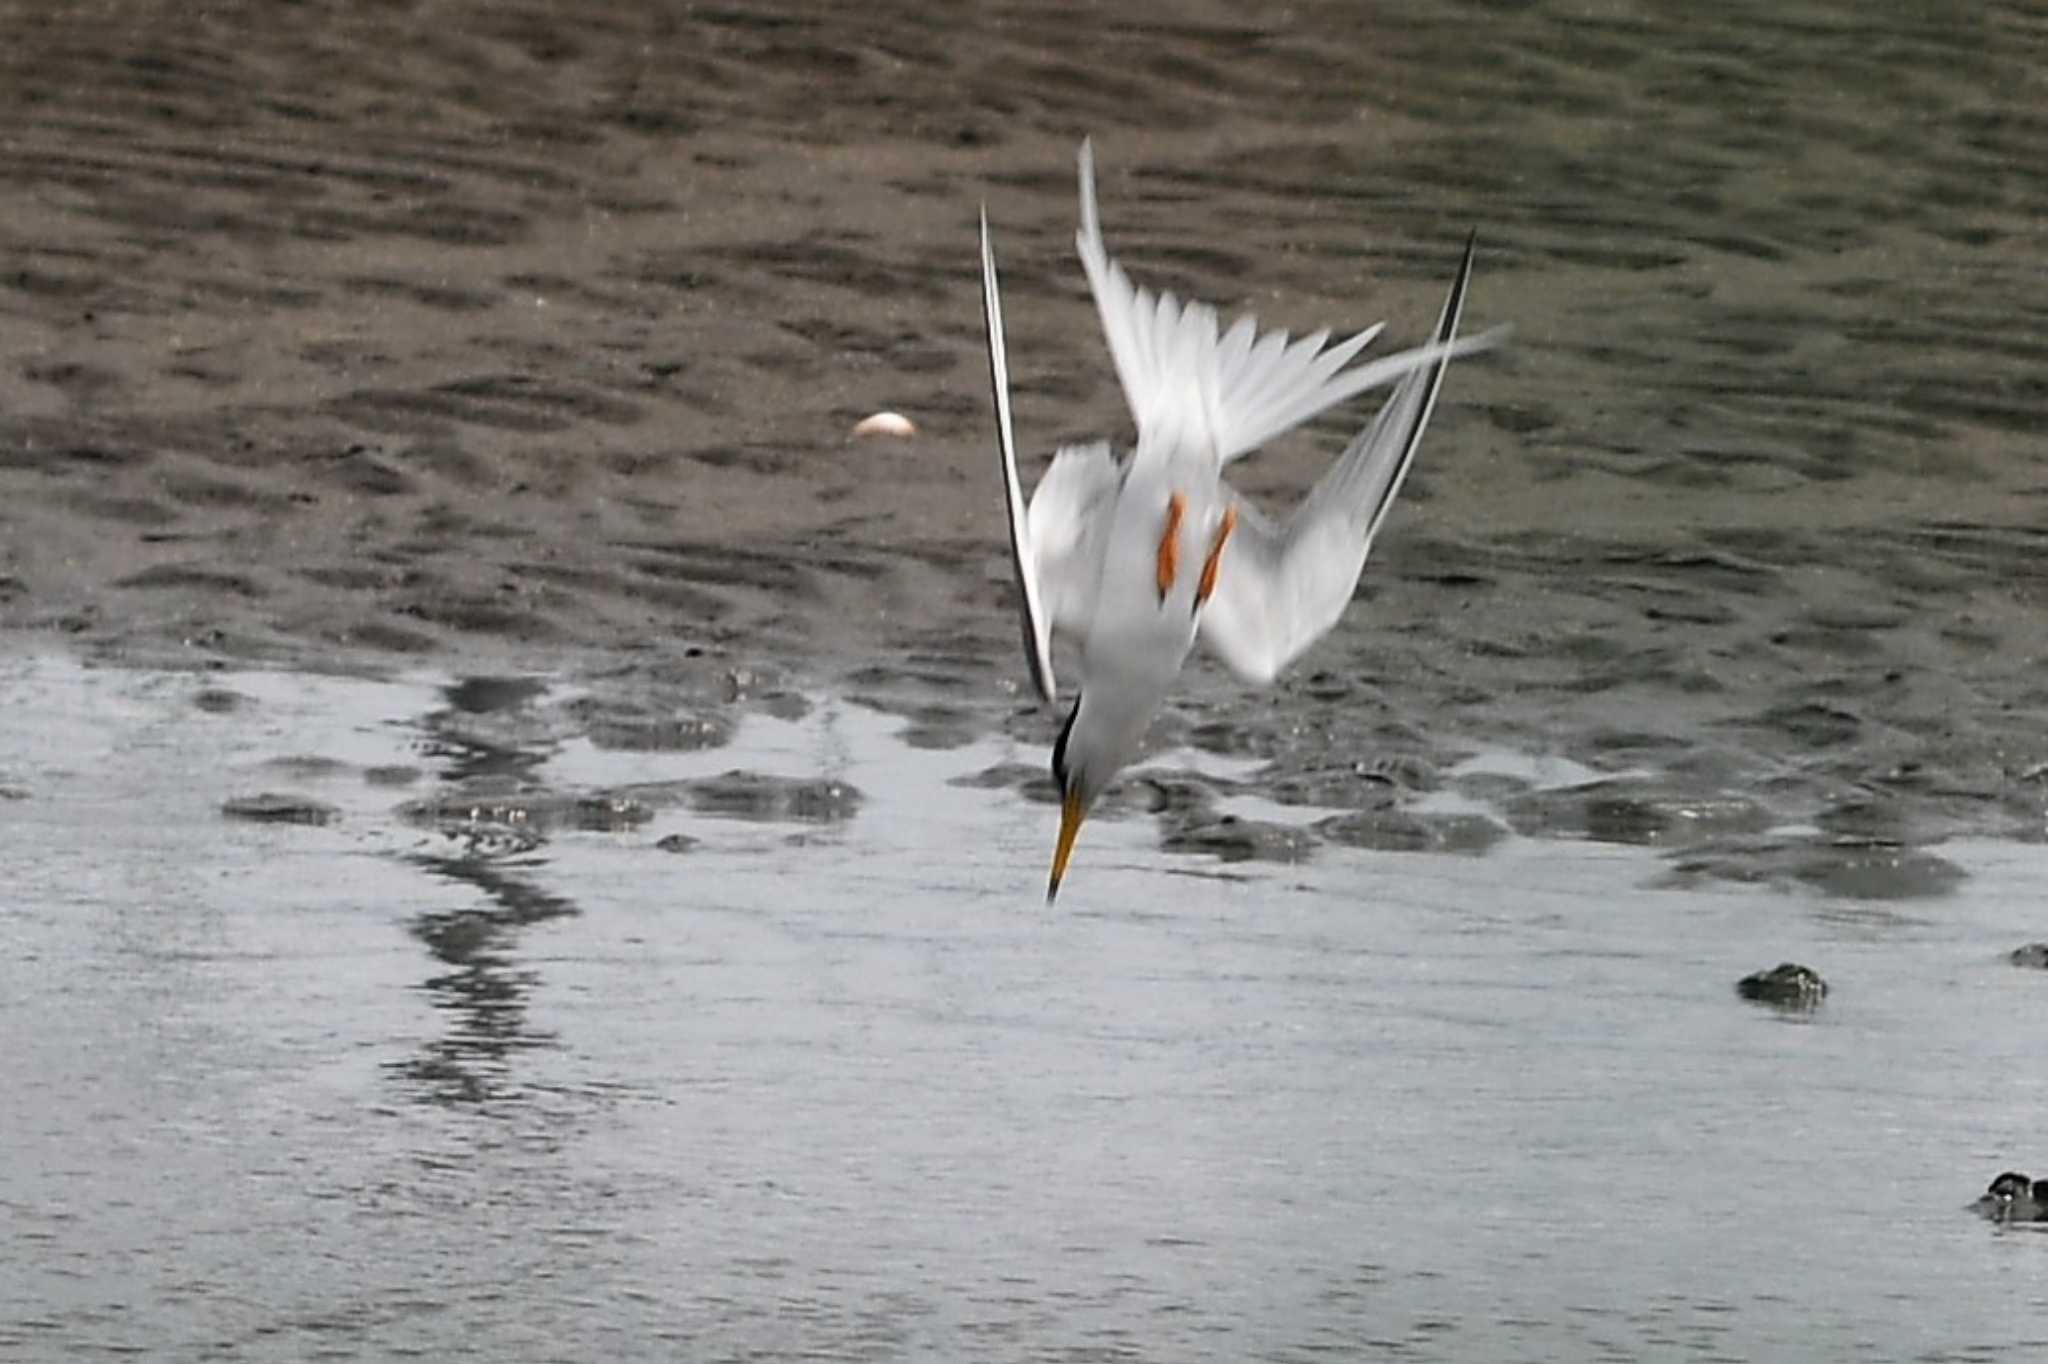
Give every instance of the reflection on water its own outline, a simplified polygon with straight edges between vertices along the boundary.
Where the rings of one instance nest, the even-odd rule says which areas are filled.
[[[534,678],[473,677],[450,684],[442,690],[448,704],[425,715],[419,725],[426,736],[419,750],[422,756],[438,763],[443,781],[462,787],[492,779],[513,782],[528,776],[544,763],[553,747],[543,735],[527,732],[519,722],[521,715],[530,715],[529,704],[546,693],[546,683]]]
[[[467,708],[491,686],[236,675],[233,711],[196,705],[194,681],[34,659],[0,673],[6,714],[37,716],[9,750],[11,900],[0,912],[0,1148],[0,1353],[39,1360],[108,1353],[616,1358],[1311,1358],[1963,1357],[2021,1343],[2048,1241],[1989,1229],[1959,1210],[1996,1169],[2040,1163],[2035,1107],[2001,1077],[2030,1073],[2048,1037],[2036,978],[2004,958],[2030,936],[2040,854],[1995,843],[1947,849],[1972,877],[1908,915],[1809,888],[1655,887],[1661,864],[1644,848],[1505,838],[1467,856],[1397,856],[1320,843],[1297,863],[1169,853],[1194,801],[1251,825],[1306,828],[1328,812],[1245,795],[1258,762],[1167,751],[1105,815],[1057,912],[1036,894],[1050,828],[1035,748],[994,737],[933,749],[910,720],[835,699],[727,715],[722,749],[600,748],[563,719],[579,702],[540,684]],[[1733,982],[1788,957],[1815,966],[1834,988],[1797,1029],[1741,1001]],[[284,755],[294,781],[340,812],[325,826],[226,820],[220,804],[250,781],[276,781]],[[434,779],[397,792],[371,774],[425,761]],[[860,792],[820,821],[818,791]]]
[[[411,860],[432,875],[476,889],[487,907],[422,913],[411,928],[437,960],[452,969],[427,978],[424,986],[449,1017],[449,1033],[428,1043],[421,1056],[402,1064],[402,1070],[438,1102],[479,1104],[505,1095],[509,1066],[515,1052],[551,1043],[552,1037],[531,1028],[525,998],[538,979],[534,970],[517,965],[515,956],[524,928],[578,912],[570,900],[547,892],[519,874],[519,863],[499,863],[483,852],[464,856],[414,855]],[[537,857],[523,863],[538,870],[546,864]]]
[[[525,928],[578,912],[568,899],[544,890],[527,873],[545,871],[543,823],[523,817],[534,780],[557,745],[532,727],[533,707],[549,690],[541,679],[478,676],[462,679],[442,688],[447,704],[421,718],[418,752],[437,764],[442,789],[427,807],[461,814],[445,820],[440,831],[456,852],[411,852],[406,859],[436,878],[477,891],[481,904],[421,912],[411,930],[446,969],[428,977],[423,986],[448,1019],[448,1031],[395,1067],[436,1103],[482,1105],[516,1090],[510,1071],[517,1052],[552,1043],[553,1037],[530,1026],[526,999],[538,976],[516,958]],[[496,727],[488,738],[479,726],[493,721]]]

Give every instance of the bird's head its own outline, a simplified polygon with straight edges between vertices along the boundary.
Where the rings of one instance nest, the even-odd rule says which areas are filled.
[[[1061,791],[1061,823],[1047,891],[1048,904],[1057,896],[1081,825],[1095,802],[1140,748],[1155,702],[1117,689],[1107,693],[1097,690],[1083,690],[1055,742],[1051,768]]]

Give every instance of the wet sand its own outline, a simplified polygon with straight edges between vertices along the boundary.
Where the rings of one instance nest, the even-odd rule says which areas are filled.
[[[1029,448],[1126,427],[1071,246],[1074,145],[1096,136],[1110,244],[1140,276],[1294,328],[1388,318],[1403,339],[1427,326],[1468,226],[1482,234],[1471,322],[1516,325],[1512,348],[1454,369],[1419,464],[1344,625],[1275,694],[1246,696],[1202,668],[1161,721],[1157,741],[1272,758],[1262,789],[1370,811],[1444,787],[1459,762],[1490,746],[1554,755],[1621,778],[1618,790],[1522,805],[1527,830],[1614,832],[1692,845],[1674,874],[1851,884],[1876,859],[1878,893],[1939,890],[1948,873],[1913,874],[1908,847],[1960,832],[2039,837],[2045,794],[2040,433],[2048,408],[2040,70],[2048,27],[2020,6],[1936,18],[1810,3],[1659,16],[1624,5],[1437,11],[1306,4],[1270,20],[1188,3],[1141,24],[1068,7],[414,5],[130,7],[118,28],[91,11],[15,5],[4,10],[0,235],[0,625],[120,662],[344,668],[519,666],[590,679],[592,718],[640,743],[688,741],[715,701],[801,679],[885,701],[946,744],[992,729],[1046,737],[1053,720],[1025,703],[1007,603],[974,274],[974,212],[987,200],[1005,270],[1020,432]],[[1283,507],[1372,409],[1359,404],[1239,467],[1249,493]],[[848,444],[851,423],[886,406],[921,423],[915,442]],[[1367,841],[1434,837],[1393,817],[1361,821]]]

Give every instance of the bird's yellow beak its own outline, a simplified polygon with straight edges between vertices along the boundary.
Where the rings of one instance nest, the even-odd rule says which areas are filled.
[[[1078,832],[1086,816],[1085,805],[1079,793],[1071,791],[1065,795],[1062,804],[1062,820],[1053,860],[1047,895],[1048,905],[1055,899],[1066,870]]]

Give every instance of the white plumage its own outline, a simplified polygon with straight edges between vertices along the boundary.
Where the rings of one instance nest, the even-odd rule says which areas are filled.
[[[1198,637],[1237,677],[1266,683],[1337,622],[1352,594],[1370,548],[1413,458],[1451,358],[1492,345],[1499,334],[1457,339],[1474,252],[1467,246],[1431,342],[1359,364],[1355,361],[1383,328],[1376,324],[1332,346],[1326,330],[1290,342],[1286,332],[1260,333],[1249,316],[1223,331],[1212,307],[1139,288],[1105,250],[1097,213],[1091,144],[1084,141],[1079,154],[1080,226],[1075,239],[1138,436],[1136,448],[1119,463],[1104,443],[1061,449],[1026,505],[1017,468],[998,285],[985,211],[981,223],[983,282],[992,381],[1023,637],[1033,682],[1048,703],[1058,699],[1051,652],[1054,635],[1079,645],[1081,686],[1053,761],[1064,794],[1062,827],[1048,895],[1056,893],[1078,826],[1096,797],[1137,748],[1150,718]],[[1223,482],[1224,465],[1366,389],[1399,381],[1394,394],[1283,526],[1268,521]]]

